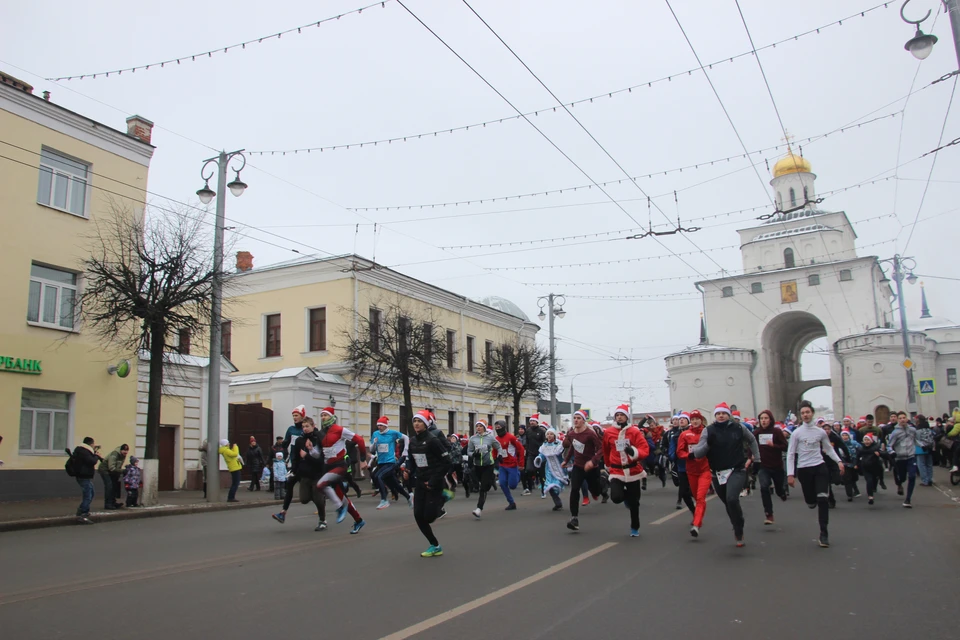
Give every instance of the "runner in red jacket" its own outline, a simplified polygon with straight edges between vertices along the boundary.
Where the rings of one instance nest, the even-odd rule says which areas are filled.
[[[512,434],[507,431],[506,422],[499,420],[495,423],[496,439],[500,443],[499,478],[499,485],[508,502],[506,510],[516,510],[516,504],[510,491],[517,488],[520,480],[520,471],[525,459],[525,449],[518,439]]]
[[[696,502],[694,518],[691,524],[690,534],[694,537],[698,537],[705,513],[707,493],[712,481],[709,463],[706,458],[696,458],[690,454],[690,447],[699,443],[704,426],[704,420],[702,415],[697,409],[689,412],[691,426],[680,435],[677,448],[677,457],[686,461],[686,471],[690,487]]]
[[[643,469],[641,462],[649,455],[649,446],[639,427],[629,424],[630,412],[629,406],[624,404],[617,407],[614,413],[615,424],[607,427],[604,431],[602,445],[604,462],[609,474],[611,500],[616,504],[625,502],[630,512],[630,537],[639,537],[639,505],[641,494],[640,482]],[[646,420],[653,421],[652,416],[647,415]]]
[[[328,407],[321,410],[321,443],[326,469],[324,474],[317,483],[317,488],[323,490],[337,510],[337,522],[341,523],[348,511],[355,521],[351,531],[352,535],[358,533],[365,523],[351,501],[344,494],[342,485],[347,476],[346,442],[351,441],[358,447],[360,459],[360,469],[366,469],[366,446],[362,437],[336,423],[334,408]]]

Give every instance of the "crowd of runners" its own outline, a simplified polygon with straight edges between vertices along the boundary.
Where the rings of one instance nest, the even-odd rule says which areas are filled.
[[[868,505],[873,505],[878,489],[886,490],[885,473],[890,470],[904,509],[910,507],[918,475],[922,486],[932,486],[934,463],[956,466],[959,450],[960,426],[954,417],[937,418],[932,425],[923,415],[892,414],[890,424],[877,425],[871,415],[834,421],[815,418],[814,406],[803,400],[797,414],[780,421],[767,409],[753,419],[743,419],[724,402],[716,406],[709,418],[697,409],[678,413],[665,428],[649,414],[634,425],[630,406],[619,405],[605,422],[591,421],[586,411],[575,411],[571,428],[559,431],[535,415],[513,435],[504,421],[476,421],[471,435],[443,434],[428,408],[414,414],[412,437],[390,428],[388,417],[380,418],[368,445],[361,436],[338,424],[333,407],[321,410],[319,428],[301,405],[293,410],[293,420],[273,467],[276,495],[284,500],[282,511],[271,516],[283,525],[297,485],[301,504],[313,503],[319,519],[316,531],[327,529],[326,501],[335,508],[337,524],[352,516],[351,534],[358,534],[366,523],[349,497],[350,490],[363,495],[353,479],[353,464],[369,471],[380,511],[403,498],[430,546],[420,556],[437,557],[444,553],[431,525],[446,514],[444,506],[461,487],[467,499],[476,494],[475,518],[482,519],[490,491],[502,493],[508,511],[517,510],[514,491],[551,499],[553,511],[564,511],[563,492],[569,489],[567,530],[580,531],[580,509],[594,501],[624,504],[629,513],[629,537],[640,536],[639,504],[649,476],[665,486],[669,477],[677,488],[677,508],[691,511],[690,536],[700,537],[710,493],[716,495],[729,517],[737,547],[744,547],[745,518],[739,501],[759,485],[766,526],[774,524],[774,496],[785,502],[798,483],[805,505],[817,512],[819,547],[829,547],[829,516],[836,503],[834,487],[842,487],[848,502],[863,496],[858,481],[863,480]]]

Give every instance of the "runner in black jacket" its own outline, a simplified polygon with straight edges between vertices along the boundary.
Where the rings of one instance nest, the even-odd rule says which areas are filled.
[[[312,418],[305,417],[301,423],[303,434],[295,439],[290,448],[290,458],[292,466],[292,474],[287,480],[283,507],[281,511],[271,517],[283,525],[285,517],[293,498],[293,487],[299,482],[299,498],[302,505],[312,501],[316,505],[319,522],[314,531],[323,531],[328,527],[325,518],[325,493],[316,487],[317,482],[324,474],[325,468],[320,441],[321,437]]]
[[[433,557],[443,555],[443,551],[430,526],[440,514],[445,500],[444,491],[444,479],[449,471],[451,463],[450,453],[440,437],[428,430],[429,412],[421,411],[414,416],[413,423],[415,434],[410,443],[409,454],[403,473],[406,479],[415,471],[416,476],[413,500],[414,516],[418,526],[430,544],[429,548],[421,553],[421,557]]]

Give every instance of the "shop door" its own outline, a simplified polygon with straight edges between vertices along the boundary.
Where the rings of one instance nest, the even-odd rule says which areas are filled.
[[[272,454],[271,449],[274,440],[273,433],[273,411],[257,404],[229,404],[228,437],[231,443],[237,444],[241,455],[244,459],[244,465],[241,476],[243,480],[251,480],[251,471],[246,464],[245,456],[249,447],[249,438],[253,436],[262,450],[265,461],[269,463]]]
[[[175,447],[177,426],[171,425],[161,425],[159,431],[158,452],[159,462],[158,477],[158,491],[172,491],[175,487],[175,472],[176,452]]]

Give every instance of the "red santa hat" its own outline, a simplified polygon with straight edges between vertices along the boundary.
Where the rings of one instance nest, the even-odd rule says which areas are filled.
[[[631,416],[630,408],[628,404],[624,403],[616,407],[613,413],[614,418],[617,413],[621,413],[625,415],[629,420]]]
[[[413,417],[413,419],[418,419],[422,421],[424,425],[429,427],[433,421],[432,418],[433,418],[432,414],[429,410],[423,409],[425,410],[418,411]]]
[[[584,421],[589,423],[590,421],[588,417],[586,412],[582,410],[578,410],[573,413],[574,417],[578,417],[577,416],[581,417]]]
[[[843,419],[843,421],[849,421],[852,423],[853,421],[851,417],[852,416],[844,416]]]
[[[321,420],[325,414],[335,418],[336,416],[334,407],[326,407],[320,410],[320,414]]]
[[[714,418],[720,413],[726,413],[732,415],[729,407],[726,402],[721,402],[715,407],[714,414]]]
[[[704,420],[704,416],[702,414],[697,408],[689,412],[689,417],[692,421],[693,418],[698,418],[702,421]]]
[[[691,416],[689,413],[685,412],[680,412],[676,417],[679,419],[686,419],[689,424]]]
[[[741,412],[738,410],[733,410],[731,413],[732,416],[740,417],[741,416]]]
[[[535,424],[539,425],[540,423],[540,415],[541,414],[538,413],[531,415],[529,420],[530,424]]]
[[[299,405],[292,410],[292,414],[298,414],[303,417],[307,416],[306,415],[306,410],[304,405]]]
[[[378,418],[377,425],[378,427],[382,425],[385,426],[389,426],[389,418],[385,416]]]
[[[474,427],[483,427],[485,430],[489,428],[486,422],[486,421],[482,420],[477,420],[474,425]]]

